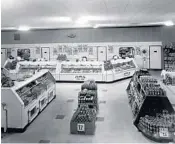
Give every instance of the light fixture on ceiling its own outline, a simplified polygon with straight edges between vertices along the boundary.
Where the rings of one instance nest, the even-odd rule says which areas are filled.
[[[79,18],[74,22],[77,24],[82,24],[80,25],[84,24],[87,24],[88,23],[88,19],[85,17],[81,17]]]
[[[52,18],[48,18],[48,20],[62,22],[71,22],[72,21],[71,17],[50,17]]]
[[[30,29],[30,27],[28,26],[19,26],[18,30],[21,31],[29,31]]]
[[[94,25],[93,28],[98,28],[99,26],[98,25]]]
[[[76,22],[78,24],[85,24],[89,22],[90,21],[104,21],[109,20],[109,17],[97,16],[83,16],[79,18],[78,18]]]
[[[96,24],[96,26],[95,24],[93,28],[106,27],[116,27],[118,25],[114,24]]]
[[[163,23],[165,24],[163,25],[168,26],[173,26],[175,24],[171,21],[167,21]]]

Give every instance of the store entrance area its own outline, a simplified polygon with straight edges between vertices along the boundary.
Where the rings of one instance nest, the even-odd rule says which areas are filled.
[[[51,143],[98,143],[104,142],[126,143],[148,143],[152,142],[152,141],[143,136],[141,132],[139,132],[133,124],[133,121],[131,109],[128,103],[128,99],[126,91],[130,79],[125,80],[110,84],[98,84],[98,91],[99,111],[96,122],[96,128],[95,135],[90,136],[84,135],[74,135],[70,134],[70,122],[71,118],[77,107],[78,101],[78,92],[80,91],[81,85],[80,83],[56,83],[56,93],[57,97],[47,107],[41,114],[36,117],[36,118],[26,130],[25,132],[21,133],[16,133],[2,134],[2,143],[45,143],[43,142]],[[167,91],[167,95],[172,105],[175,104],[175,94],[171,91],[164,85],[165,90]],[[156,71],[157,72],[151,72],[152,75],[160,80],[160,72]]]

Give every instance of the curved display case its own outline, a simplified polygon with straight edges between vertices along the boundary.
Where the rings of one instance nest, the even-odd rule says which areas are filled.
[[[54,61],[38,61],[34,62],[30,61],[21,61],[17,63],[16,69],[12,72],[6,69],[7,72],[9,77],[13,80],[17,80],[27,76],[28,77],[32,75],[38,70],[42,69],[46,69],[50,71],[56,80],[56,81],[71,82],[82,82],[89,79],[93,79],[98,82],[111,82],[127,78],[132,76],[137,69],[138,67],[133,58],[127,58],[125,59],[120,59],[103,62],[95,61],[88,61],[82,62],[84,61],[74,62],[66,61],[62,62]]]
[[[42,70],[31,77],[27,78],[23,81],[19,82],[15,81],[15,83],[13,87],[1,87],[1,90],[2,94],[1,99],[2,103],[6,104],[7,106],[7,116],[8,120],[6,124],[2,124],[2,127],[7,124],[7,129],[17,129],[24,130],[25,127],[34,120],[34,119],[48,104],[56,95],[56,91],[55,80],[51,73],[47,70]]]

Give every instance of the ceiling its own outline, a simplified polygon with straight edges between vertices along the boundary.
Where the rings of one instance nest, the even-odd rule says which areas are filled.
[[[151,25],[158,24],[165,21],[170,20],[175,21],[175,0],[1,0],[1,29],[16,28],[22,25],[26,26],[30,26],[32,28],[64,28],[87,27],[93,27],[99,24],[109,26],[128,26],[147,25]]]

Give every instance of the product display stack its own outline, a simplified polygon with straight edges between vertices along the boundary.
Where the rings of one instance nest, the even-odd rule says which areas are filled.
[[[79,92],[78,99],[78,107],[75,113],[74,113],[70,123],[70,128],[71,134],[78,134],[93,135],[95,132],[95,127],[96,117],[98,110],[98,103],[97,90],[97,86],[95,82],[96,81],[90,80],[86,81],[85,81],[81,87],[81,92]]]
[[[151,76],[147,70],[140,70],[135,73],[131,80],[127,89],[128,97],[131,108],[133,115],[133,122],[136,127],[140,131],[147,137],[155,141],[160,142],[172,142],[175,137],[175,113],[173,108],[170,102],[169,101],[165,91],[161,87],[157,80]]]
[[[167,85],[174,85],[175,87],[175,46],[171,46],[167,47],[167,45],[164,49],[164,70],[162,70],[161,75],[163,79],[163,83]]]

